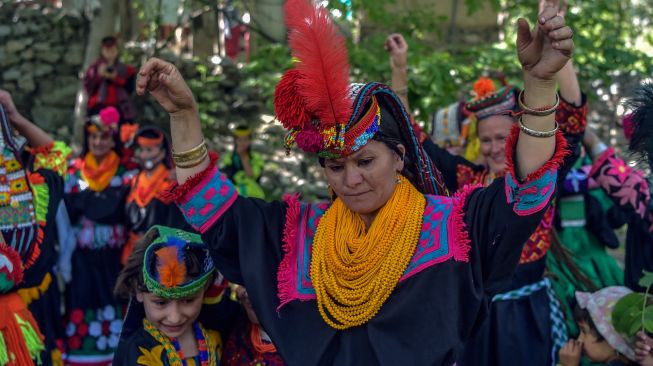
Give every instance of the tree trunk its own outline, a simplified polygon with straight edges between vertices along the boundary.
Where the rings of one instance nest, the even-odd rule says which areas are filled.
[[[192,43],[193,55],[199,58],[202,62],[206,62],[209,57],[215,54],[217,42],[217,35],[219,31],[219,26],[216,15],[212,8],[204,7],[197,11],[192,19]]]
[[[250,19],[253,26],[266,36],[265,37],[255,32],[251,32],[250,45],[250,51],[252,54],[256,53],[257,49],[260,44],[266,44],[273,41],[281,43],[285,43],[286,39],[286,31],[284,23],[284,0],[252,0]]]
[[[116,25],[117,13],[114,0],[100,0],[100,5],[96,12],[94,17],[90,20],[90,31],[87,41],[82,73],[88,68],[93,61],[99,57],[101,41],[105,36],[114,35],[116,31]],[[83,86],[83,82],[80,77],[80,83],[77,95],[75,109],[75,120],[74,133],[75,141],[82,141],[82,130],[86,114],[86,104],[88,96],[86,94]]]

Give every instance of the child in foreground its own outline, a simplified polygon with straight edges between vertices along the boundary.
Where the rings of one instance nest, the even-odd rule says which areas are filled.
[[[119,345],[114,357],[113,365],[159,365],[218,366],[221,353],[221,338],[218,332],[206,329],[197,320],[201,310],[206,290],[213,281],[215,269],[207,248],[198,235],[162,226],[154,226],[137,245],[117,280],[115,292],[119,296],[129,298],[130,303]]]

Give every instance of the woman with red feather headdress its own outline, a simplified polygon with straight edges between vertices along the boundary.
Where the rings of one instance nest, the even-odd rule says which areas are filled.
[[[197,105],[187,85],[174,65],[154,58],[141,67],[136,90],[142,95],[148,90],[170,115],[178,185],[173,194],[189,222],[201,232],[218,267],[228,280],[244,285],[263,328],[288,364],[318,365],[401,364],[452,365],[460,348],[486,316],[488,299],[507,281],[518,262],[522,245],[541,219],[554,192],[557,173],[566,145],[553,120],[555,97],[553,76],[569,60],[573,47],[570,30],[551,3],[543,10],[533,31],[525,20],[519,20],[518,55],[524,69],[525,105],[531,107],[509,143],[516,155],[507,157],[509,172],[485,188],[469,187],[448,198],[437,169],[422,148],[399,98],[389,87],[376,83],[350,85],[345,43],[330,20],[328,11],[305,0],[289,0],[286,4],[286,22],[295,63],[278,84],[275,96],[276,116],[289,131],[285,141],[288,149],[294,144],[320,158],[334,202],[302,203],[292,195],[283,202],[265,202],[238,196],[233,185],[215,166],[216,157],[208,153],[199,122]]]

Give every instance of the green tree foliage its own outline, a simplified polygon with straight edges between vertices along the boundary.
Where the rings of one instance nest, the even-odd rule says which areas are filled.
[[[344,23],[357,23],[362,14],[389,32],[402,32],[410,45],[410,63],[409,98],[417,114],[423,119],[437,108],[459,99],[469,90],[472,82],[483,73],[504,72],[509,81],[518,81],[520,77],[519,66],[515,54],[516,22],[518,18],[535,19],[537,14],[537,5],[535,0],[465,0],[465,5],[470,12],[479,11],[485,2],[502,12],[504,21],[500,29],[504,40],[482,45],[447,44],[437,49],[424,36],[438,29],[446,19],[438,18],[431,19],[416,15],[414,10],[400,14],[385,12],[386,5],[395,3],[395,0],[353,0],[347,3],[340,0],[330,0],[329,6],[338,10],[339,20]],[[653,62],[650,57],[653,50],[653,0],[598,0],[590,1],[570,0],[569,9],[566,15],[567,23],[574,29],[576,49],[574,59],[584,91],[589,94],[590,99],[605,101],[607,110],[601,111],[606,119],[613,117],[619,100],[630,93],[633,85],[640,80],[653,75]],[[375,34],[351,46],[350,53],[355,78],[362,80],[388,80],[391,74],[383,46],[385,34]],[[437,38],[445,37],[435,31]]]

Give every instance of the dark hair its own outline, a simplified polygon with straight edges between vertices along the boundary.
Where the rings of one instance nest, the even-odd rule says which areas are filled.
[[[117,43],[117,38],[114,36],[107,36],[103,38],[102,37],[101,43],[102,47],[111,47],[116,45]]]
[[[158,230],[151,230],[137,242],[125,265],[118,275],[114,289],[114,295],[119,298],[129,299],[130,297],[135,296],[137,292],[149,292],[145,284],[143,276],[143,264],[146,250],[159,236]],[[201,275],[203,269],[202,260],[197,252],[191,250],[186,252],[184,256],[188,277],[195,278]]]
[[[578,303],[575,303],[573,310],[573,315],[575,322],[579,324],[584,323],[588,325],[591,331],[596,337],[596,342],[600,342],[604,340],[604,338],[597,329],[597,328],[588,310],[580,307]]]

